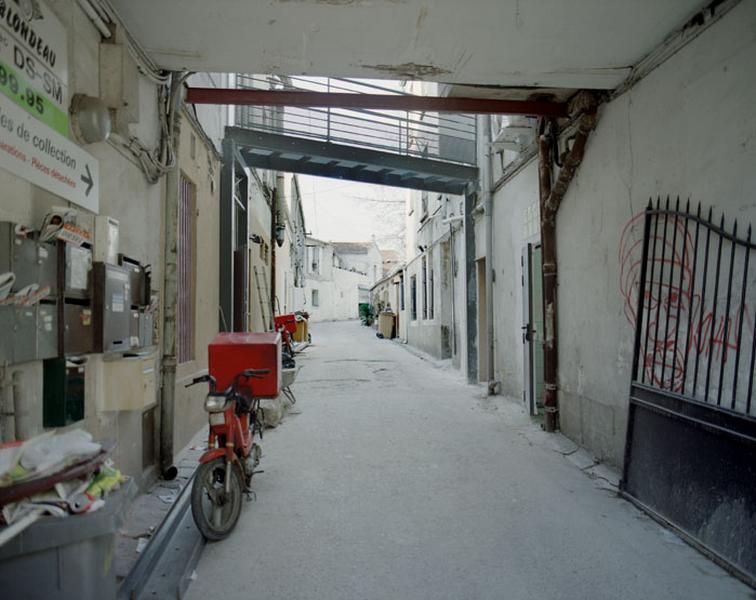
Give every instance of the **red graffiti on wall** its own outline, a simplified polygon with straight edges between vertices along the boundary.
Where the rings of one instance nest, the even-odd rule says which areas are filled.
[[[645,380],[661,388],[681,392],[684,388],[686,374],[693,372],[695,360],[708,361],[710,354],[716,363],[726,363],[738,348],[738,337],[742,324],[743,340],[752,340],[754,333],[754,319],[747,304],[733,301],[727,316],[721,304],[716,314],[711,306],[709,290],[703,312],[701,308],[700,282],[694,280],[694,242],[692,228],[686,228],[684,218],[670,215],[665,237],[661,225],[651,227],[648,254],[653,259],[648,262],[643,303],[645,325],[641,342],[641,366],[644,370]],[[633,330],[636,324],[642,262],[644,213],[640,213],[632,218],[623,228],[619,245],[620,291],[624,300],[624,313]],[[701,278],[701,264],[695,268]]]

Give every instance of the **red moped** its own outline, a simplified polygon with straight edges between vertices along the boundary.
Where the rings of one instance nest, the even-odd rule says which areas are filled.
[[[262,439],[263,417],[258,398],[253,397],[252,380],[269,374],[269,369],[246,369],[236,375],[229,387],[222,391],[217,391],[215,378],[208,374],[196,378],[186,387],[205,382],[209,383],[209,391],[205,400],[205,409],[208,413],[209,421],[208,450],[200,457],[200,465],[195,474],[191,494],[191,505],[193,517],[198,528],[204,537],[214,542],[223,539],[231,533],[240,516],[243,494],[251,499],[250,481],[260,461],[261,448],[254,440],[256,432]]]

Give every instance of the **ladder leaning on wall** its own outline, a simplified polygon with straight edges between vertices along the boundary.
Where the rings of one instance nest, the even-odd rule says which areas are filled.
[[[259,268],[255,265],[253,268],[253,273],[258,296],[259,303],[261,308],[261,314],[263,321],[263,325],[266,331],[273,331],[273,321],[271,311],[271,307],[269,303],[270,297],[266,274],[264,265]]]

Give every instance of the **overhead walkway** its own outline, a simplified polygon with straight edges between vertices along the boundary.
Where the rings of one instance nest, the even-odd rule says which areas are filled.
[[[477,181],[475,116],[469,115],[432,113],[417,111],[382,111],[359,109],[243,106],[235,109],[235,127],[226,128],[225,139],[234,145],[234,155],[244,166],[443,193],[463,194],[470,183]],[[238,75],[236,87],[250,89],[273,89],[359,93],[402,94],[401,90],[365,82],[342,79],[284,78]]]

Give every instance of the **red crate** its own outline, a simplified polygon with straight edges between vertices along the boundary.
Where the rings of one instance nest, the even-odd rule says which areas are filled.
[[[234,332],[232,333],[220,333],[213,339],[208,348],[209,373],[215,377],[218,390],[223,390],[231,384],[235,376],[245,369],[267,369],[271,372],[264,377],[247,380],[255,397],[275,397],[281,392],[281,333],[254,333]]]
[[[297,324],[296,318],[295,314],[285,314],[283,315],[275,316],[274,318],[275,326],[276,330],[280,330],[281,326],[286,331],[291,334],[295,333]]]

